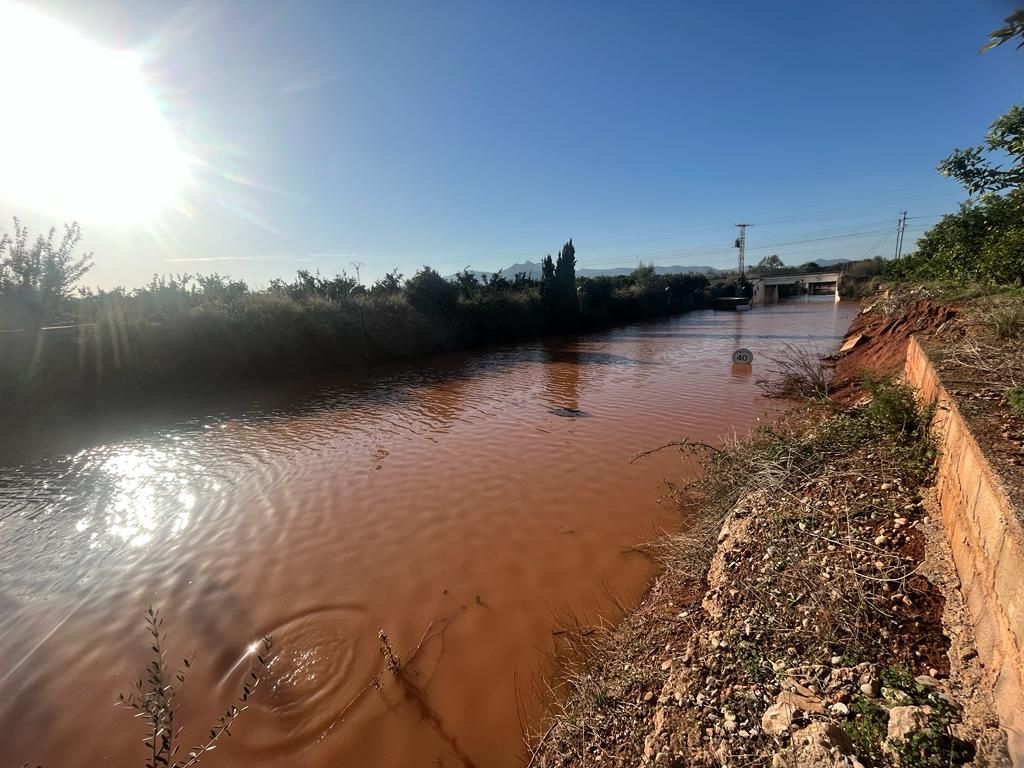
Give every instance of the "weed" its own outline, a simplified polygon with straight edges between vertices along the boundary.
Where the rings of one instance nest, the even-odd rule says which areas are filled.
[[[189,768],[198,764],[205,753],[214,749],[220,738],[229,734],[231,725],[248,706],[248,702],[259,683],[271,645],[271,637],[265,636],[255,648],[255,660],[237,699],[209,729],[209,738],[189,749],[186,759],[178,759],[179,741],[183,728],[175,726],[176,700],[192,662],[191,658],[184,659],[181,668],[171,677],[166,662],[164,647],[166,636],[163,632],[163,621],[158,610],[151,607],[147,610],[146,625],[151,638],[152,661],[147,665],[142,676],[134,683],[130,692],[119,696],[119,703],[134,709],[147,726],[147,734],[143,742],[149,753],[145,768]]]
[[[882,685],[886,687],[898,689],[910,694],[913,699],[913,694],[922,687],[916,681],[909,669],[902,665],[897,665],[884,668],[880,671],[880,677]]]
[[[853,744],[858,757],[875,764],[881,761],[882,756],[881,747],[886,738],[888,718],[888,713],[882,706],[867,698],[859,697],[854,699],[850,705],[851,719],[840,725]]]
[[[919,683],[908,668],[902,665],[895,665],[881,669],[880,676],[883,687],[898,690],[906,694],[912,704],[928,706],[931,710],[926,727],[911,734],[907,738],[891,742],[892,749],[899,756],[899,765],[903,768],[938,768],[961,765],[974,758],[974,750],[972,745],[953,736],[951,727],[960,720],[960,710],[931,687]]]
[[[616,698],[609,693],[606,689],[596,682],[590,692],[591,703],[597,710],[607,709],[615,705],[617,702]]]
[[[908,387],[895,383],[891,380],[877,380],[867,379],[864,386],[872,398],[867,408],[867,415],[882,432],[889,434],[913,435],[920,432],[924,420],[912,390]]]
[[[925,729],[913,733],[906,739],[895,742],[892,747],[898,756],[900,768],[945,768],[962,765],[974,759],[975,750],[969,742],[954,737],[940,721],[932,718]]]
[[[906,476],[919,482],[925,481],[933,468],[936,451],[936,445],[930,433],[930,426],[934,413],[934,406],[920,407],[911,388],[891,380],[869,380],[865,381],[865,387],[871,396],[866,412],[868,430],[877,436],[885,436],[890,441],[902,470]]]
[[[1009,389],[1005,392],[1005,399],[1011,411],[1018,415],[1024,415],[1024,386],[1017,386]]]
[[[778,354],[769,358],[776,367],[772,372],[778,376],[774,379],[760,379],[756,382],[768,396],[799,399],[825,399],[829,393],[830,374],[823,363],[821,351],[791,344],[786,344]]]
[[[983,311],[981,317],[983,323],[997,339],[1005,341],[1020,338],[1024,333],[1024,309],[1018,303],[993,306]]]
[[[738,645],[735,652],[737,663],[741,666],[749,680],[756,683],[766,683],[775,676],[770,663],[759,648],[752,644],[744,642]]]

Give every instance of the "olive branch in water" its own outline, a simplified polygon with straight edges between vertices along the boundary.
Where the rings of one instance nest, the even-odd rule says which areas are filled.
[[[216,748],[218,740],[230,733],[230,727],[243,711],[248,708],[249,700],[260,681],[272,643],[271,636],[264,636],[252,650],[254,658],[241,692],[235,701],[209,729],[209,737],[203,742],[192,747],[184,759],[177,759],[183,727],[175,725],[176,704],[175,700],[183,685],[195,655],[182,659],[182,666],[171,675],[166,658],[166,635],[163,631],[163,621],[157,608],[149,607],[146,617],[146,626],[151,639],[152,660],[145,668],[141,677],[134,683],[130,692],[119,694],[118,702],[135,710],[136,716],[146,721],[147,733],[143,743],[150,752],[145,768],[190,768],[199,763],[203,755]]]

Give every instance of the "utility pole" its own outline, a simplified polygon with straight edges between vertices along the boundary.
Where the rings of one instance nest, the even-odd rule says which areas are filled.
[[[360,272],[361,267],[364,266],[364,262],[354,261],[350,263],[356,271],[356,284],[357,286],[361,285]]]
[[[907,221],[907,211],[902,211],[897,224],[897,229],[896,244],[895,257],[897,260],[901,258],[902,248]]]
[[[738,229],[738,236],[735,241],[735,246],[738,250],[738,275],[741,282],[745,277],[745,230],[749,225],[745,223],[735,224]]]

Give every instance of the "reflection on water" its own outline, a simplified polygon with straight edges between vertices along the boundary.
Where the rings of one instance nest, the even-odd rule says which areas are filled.
[[[129,714],[110,705],[148,659],[140,621],[149,603],[162,607],[174,655],[199,651],[181,704],[200,730],[230,701],[251,642],[269,632],[275,641],[264,687],[216,756],[220,765],[517,765],[521,749],[517,700],[536,718],[535,682],[550,670],[555,614],[615,615],[609,592],[628,603],[639,599],[653,565],[627,551],[674,522],[674,513],[657,504],[663,482],[689,470],[667,451],[630,465],[630,455],[676,438],[712,440],[731,428],[748,425],[767,408],[755,384],[772,352],[787,342],[833,347],[856,309],[828,301],[787,305],[745,313],[701,313],[574,339],[551,340],[472,355],[447,355],[365,380],[326,379],[194,405],[193,414],[98,437],[82,430],[54,436],[51,449],[21,454],[5,439],[0,488],[0,764],[93,765],[137,756],[139,734]],[[384,627],[400,650],[412,649],[438,621],[445,627],[410,656],[401,683],[377,690],[371,684],[382,666],[375,633]],[[755,352],[754,366],[734,366],[730,354],[741,345]],[[586,412],[588,419],[558,418],[556,409]]]
[[[128,449],[106,459],[100,468],[103,480],[112,490],[101,530],[92,532],[91,546],[98,545],[97,539],[104,532],[134,547],[150,544],[161,523],[167,528],[165,536],[175,536],[187,528],[190,512],[195,504],[195,495],[188,488],[188,474],[199,468],[161,450],[149,449]],[[91,527],[89,518],[83,517],[76,524],[76,531],[82,532]],[[157,504],[158,492],[162,503]]]

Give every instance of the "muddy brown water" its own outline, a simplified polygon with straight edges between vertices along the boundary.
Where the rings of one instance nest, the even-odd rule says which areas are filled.
[[[186,746],[199,741],[240,683],[253,639],[269,632],[275,645],[252,707],[202,764],[214,766],[517,766],[523,759],[521,721],[537,719],[543,679],[552,672],[556,628],[567,614],[591,622],[618,617],[616,605],[635,605],[653,576],[654,565],[632,548],[677,523],[677,513],[658,503],[666,485],[692,470],[676,452],[665,451],[630,465],[632,454],[681,437],[712,441],[733,427],[744,431],[769,409],[754,381],[769,368],[766,357],[788,341],[832,350],[857,310],[853,305],[811,300],[743,313],[702,312],[592,335],[438,358],[355,381],[326,380],[267,391],[236,393],[232,405],[196,404],[190,416],[105,432],[82,427],[46,436],[3,435],[5,463],[0,468],[0,765],[41,764],[51,767],[144,764],[140,723],[113,703],[148,660],[142,617],[149,604],[162,609],[171,659],[197,653],[179,704]],[[432,627],[418,654],[405,665],[406,686],[384,677],[384,687],[359,694],[383,667],[376,632],[385,628],[397,653],[406,655]],[[755,353],[753,369],[733,368],[729,356],[742,345]]]

